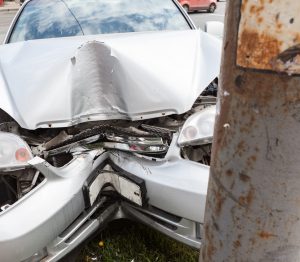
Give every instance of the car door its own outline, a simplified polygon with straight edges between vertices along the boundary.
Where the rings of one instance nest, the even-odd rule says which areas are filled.
[[[203,9],[209,6],[208,1],[209,0],[194,0],[198,3],[196,3],[197,5],[197,9]]]
[[[197,10],[199,7],[199,0],[190,0],[189,2],[190,6],[190,10]]]

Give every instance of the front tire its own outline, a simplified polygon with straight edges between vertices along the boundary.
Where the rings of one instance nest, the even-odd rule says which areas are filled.
[[[214,13],[216,9],[216,5],[213,3],[211,4],[210,5],[207,11],[210,13]]]

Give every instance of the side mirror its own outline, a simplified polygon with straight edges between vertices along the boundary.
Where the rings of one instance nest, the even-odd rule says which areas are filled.
[[[220,39],[223,39],[224,29],[224,24],[222,22],[216,21],[209,21],[205,23],[205,26],[204,31]]]

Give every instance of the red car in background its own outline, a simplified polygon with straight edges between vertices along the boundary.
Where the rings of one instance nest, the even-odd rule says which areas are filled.
[[[208,12],[212,13],[216,10],[217,6],[216,0],[178,0],[178,1],[183,7],[186,11],[187,12],[202,10],[206,10]]]

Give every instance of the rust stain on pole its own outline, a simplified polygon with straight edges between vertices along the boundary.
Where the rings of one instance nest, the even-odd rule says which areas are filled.
[[[239,25],[238,45],[237,56],[237,65],[247,68],[285,72],[289,74],[300,74],[300,35],[299,31],[300,25],[300,9],[298,1],[284,0],[243,0],[241,8],[241,17]]]
[[[205,237],[201,250],[200,261],[207,262],[229,261],[288,262],[300,261],[300,109],[300,1],[286,0],[227,0],[225,32],[218,104],[219,108],[216,122],[212,154],[212,158],[204,223]]]
[[[267,240],[273,237],[275,237],[277,236],[269,232],[263,231],[262,231],[258,233],[258,236],[263,239]]]

